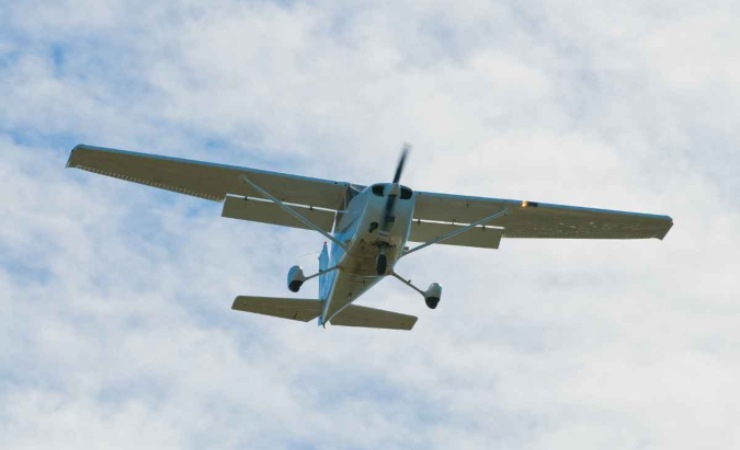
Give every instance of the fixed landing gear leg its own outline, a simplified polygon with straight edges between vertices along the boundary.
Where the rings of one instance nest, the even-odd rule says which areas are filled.
[[[426,304],[430,309],[435,309],[438,305],[441,298],[442,292],[442,286],[437,283],[432,283],[425,292],[414,285],[408,280],[405,279],[393,271],[389,274],[391,275],[417,292],[423,296]]]
[[[321,270],[317,273],[310,276],[305,276],[304,272],[300,266],[294,266],[290,268],[288,273],[287,282],[289,290],[293,292],[298,292],[305,281],[312,279],[319,276],[339,269],[339,266],[335,266],[331,268],[325,270]]]

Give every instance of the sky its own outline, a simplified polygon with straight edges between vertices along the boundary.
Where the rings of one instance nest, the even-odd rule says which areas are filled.
[[[432,448],[561,449],[584,448],[657,449],[733,448],[740,445],[740,280],[739,245],[740,89],[740,5],[731,1],[448,1],[338,2],[73,0],[0,2],[0,449],[299,449]],[[384,280],[357,303],[419,316],[413,332],[318,326],[230,311],[236,295],[294,296],[284,287],[287,268],[298,263],[311,272],[324,238],[316,233],[220,218],[220,204],[65,168],[70,148],[80,143],[251,167],[363,184],[390,181],[403,142],[413,144],[403,183],[419,190],[516,199],[671,215],[676,223],[664,241],[504,240],[499,251],[435,246],[399,262],[398,272],[424,286],[437,281],[445,287],[439,308],[429,311],[420,296],[394,280]],[[318,286],[306,283],[300,296],[310,296]]]

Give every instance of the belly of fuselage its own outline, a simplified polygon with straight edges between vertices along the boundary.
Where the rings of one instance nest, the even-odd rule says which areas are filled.
[[[352,274],[367,276],[377,276],[376,265],[377,257],[381,251],[388,257],[388,267],[392,268],[401,255],[410,230],[414,207],[413,199],[403,200],[396,200],[393,214],[395,219],[386,230],[383,226],[383,222],[385,215],[386,198],[369,196],[358,222],[354,235],[341,263],[342,269]]]
[[[382,249],[388,259],[388,267],[391,271],[401,255],[410,229],[414,208],[413,199],[397,200],[394,209],[395,220],[386,231],[382,226],[387,198],[369,195],[364,198],[356,199],[363,201],[355,206],[354,216],[348,216],[347,221],[352,224],[346,228],[352,234],[343,236],[344,242],[348,244],[346,251],[341,254],[338,263],[340,268],[331,290],[327,317],[331,317],[381,280],[385,276],[377,274],[377,257]]]
[[[330,296],[327,313],[326,317],[331,318],[348,305],[384,278],[380,276],[364,276],[353,274],[343,271],[339,271],[333,285]]]

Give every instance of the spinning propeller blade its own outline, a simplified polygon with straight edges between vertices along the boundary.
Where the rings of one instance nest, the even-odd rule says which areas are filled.
[[[389,191],[385,209],[384,220],[381,229],[387,233],[390,224],[396,219],[392,214],[396,199],[400,193],[400,187],[399,183],[403,170],[406,158],[410,149],[410,144],[404,144],[399,162],[397,166],[390,191]]]
[[[410,144],[404,144],[399,162],[394,176],[393,183],[395,184],[399,183],[404,166],[406,158],[410,149]]]

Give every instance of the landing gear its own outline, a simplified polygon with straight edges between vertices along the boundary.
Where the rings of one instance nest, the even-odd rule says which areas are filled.
[[[431,309],[435,309],[437,306],[440,300],[442,292],[442,287],[437,283],[432,283],[429,287],[424,293],[425,302],[427,306]]]
[[[386,274],[387,266],[387,257],[384,253],[380,253],[377,258],[376,261],[376,266],[377,274],[380,275],[384,275]]]
[[[341,268],[337,265],[325,270],[320,270],[319,272],[309,276],[305,276],[304,272],[300,266],[295,266],[291,267],[288,273],[287,282],[289,290],[293,292],[298,292],[304,283],[304,282],[324,274],[338,270]]]
[[[426,305],[431,309],[435,309],[439,303],[440,299],[439,297],[429,297],[425,298]]]
[[[289,270],[288,277],[288,287],[290,291],[294,292],[298,292],[306,279],[302,269],[300,266],[294,266]]]
[[[441,298],[442,292],[442,286],[437,283],[432,283],[425,292],[421,290],[410,282],[410,281],[403,278],[392,270],[390,274],[391,275],[400,281],[416,291],[423,296],[426,304],[430,309],[435,309],[438,305]]]
[[[295,293],[299,292],[299,291],[302,286],[303,282],[298,280],[295,280],[289,283],[289,290]]]

